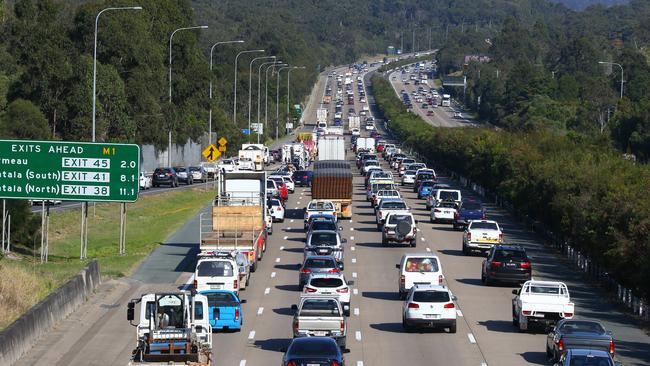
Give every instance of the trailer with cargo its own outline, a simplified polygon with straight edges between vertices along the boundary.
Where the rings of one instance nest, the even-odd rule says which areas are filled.
[[[320,160],[314,163],[311,192],[312,199],[324,200],[328,200],[334,203],[339,218],[352,218],[352,200],[353,186],[352,181],[353,177],[349,163],[344,160],[341,159],[337,160]]]

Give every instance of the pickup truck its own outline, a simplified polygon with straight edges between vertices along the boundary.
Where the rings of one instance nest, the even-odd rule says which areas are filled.
[[[387,199],[382,201],[377,208],[376,213],[376,221],[378,230],[381,231],[386,219],[391,212],[406,213],[410,213],[409,208],[406,204],[402,199]]]
[[[600,350],[608,353],[613,358],[615,355],[615,345],[611,331],[607,331],[602,324],[596,321],[584,320],[564,319],[559,321],[547,336],[546,352],[547,358],[557,362],[570,349],[579,349]]]
[[[525,282],[520,289],[511,291],[515,295],[512,300],[512,317],[513,325],[521,331],[525,331],[529,329],[530,325],[535,324],[542,325],[547,329],[556,325],[556,323],[562,319],[572,319],[574,315],[574,304],[571,300],[567,286],[563,282],[530,280]]]
[[[462,243],[462,251],[464,255],[469,255],[473,250],[485,252],[490,250],[495,244],[503,243],[503,232],[496,221],[484,220],[475,220],[470,221],[464,233]]]
[[[337,222],[337,214],[335,205],[331,201],[323,200],[312,200],[307,206],[305,210],[304,217],[304,230],[306,231],[308,229],[308,225],[311,216],[316,215],[331,215],[334,221]]]
[[[316,336],[327,336],[333,338],[342,349],[346,347],[347,326],[344,314],[344,309],[338,299],[335,297],[323,295],[305,295],[300,297],[300,303],[292,305],[291,308],[294,312],[292,325],[294,338]]]

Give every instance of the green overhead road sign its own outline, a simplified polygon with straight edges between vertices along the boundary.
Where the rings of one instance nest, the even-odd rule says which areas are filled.
[[[130,144],[96,143],[14,140],[0,140],[0,198],[17,199],[65,200],[82,201],[104,201],[133,202],[138,198],[140,149],[138,145]]]

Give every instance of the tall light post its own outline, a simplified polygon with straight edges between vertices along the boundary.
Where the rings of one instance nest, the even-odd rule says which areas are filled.
[[[601,64],[610,65],[614,65],[618,66],[621,70],[621,74],[620,91],[620,99],[624,98],[623,97],[624,89],[624,70],[621,64],[612,62],[599,61],[598,63]]]
[[[170,36],[169,43],[169,92],[168,94],[170,107],[172,103],[172,50],[173,38],[176,33],[180,31],[188,30],[201,29],[206,29],[208,28],[207,24],[202,26],[196,26],[179,28],[173,31]],[[168,166],[172,167],[171,166],[171,162],[172,132],[172,127],[170,124],[168,134]]]
[[[305,66],[294,66],[289,69],[287,73],[287,122],[289,122],[290,105],[289,100],[290,102],[290,77],[291,71],[298,69],[305,69]]]
[[[144,9],[140,6],[134,6],[132,7],[112,7],[106,8],[102,10],[97,14],[95,22],[94,45],[93,73],[93,88],[92,111],[92,141],[95,142],[96,140],[96,88],[97,66],[97,53],[98,31],[98,24],[99,18],[101,14],[108,11],[127,10],[140,10]]]
[[[252,53],[256,53],[265,52],[265,50],[261,49],[257,49],[259,50],[248,50],[242,51],[237,54],[235,58],[234,67],[234,90],[233,113],[233,123],[236,127],[237,125],[236,119],[237,111],[237,85],[238,63],[238,58],[243,54]]]
[[[210,49],[210,72],[209,95],[210,103],[209,112],[209,142],[212,143],[212,106],[213,74],[213,53],[216,46],[224,44],[243,43],[243,40],[234,40],[230,41],[223,41],[217,42],[212,45]]]
[[[284,63],[277,63],[275,64],[270,66],[266,71],[265,95],[265,129],[267,129],[268,123],[268,71],[277,67],[288,66],[288,64]]]
[[[264,66],[276,64],[277,63],[281,63],[280,59],[275,61],[263,63],[259,66],[258,73],[258,90],[257,94],[258,98],[257,105],[257,122],[261,124],[261,75],[262,69]],[[258,132],[257,137],[257,142],[259,145],[260,141],[260,135]]]
[[[254,62],[258,60],[271,59],[276,59],[276,56],[260,56],[262,57],[257,57],[251,60],[249,67],[249,93],[248,100],[248,115],[249,143],[250,141],[251,122],[252,108],[252,88],[253,90],[252,81],[252,71],[253,73],[252,67]],[[258,125],[257,131],[259,136],[259,121],[257,121]]]
[[[275,137],[276,141],[278,140],[279,136],[279,92],[280,78],[280,74],[283,69],[289,69],[292,67],[288,66],[283,66],[285,67],[280,67],[277,72],[276,87],[276,120]]]

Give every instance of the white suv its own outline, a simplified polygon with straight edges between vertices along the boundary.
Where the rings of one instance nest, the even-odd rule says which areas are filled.
[[[197,292],[208,290],[229,290],[238,293],[240,288],[239,283],[239,268],[235,260],[227,257],[211,257],[207,257],[199,258],[194,275],[194,286]]]
[[[350,316],[350,304],[351,292],[350,287],[355,283],[352,281],[347,281],[342,273],[314,273],[309,278],[306,285],[303,289],[303,293],[310,295],[316,294],[321,295],[329,295],[337,297],[343,308],[345,316]]]
[[[432,285],[415,285],[410,290],[403,305],[402,312],[402,325],[405,330],[409,331],[416,327],[448,328],[450,333],[456,333],[457,329],[457,315],[455,303],[456,298],[446,286]]]

